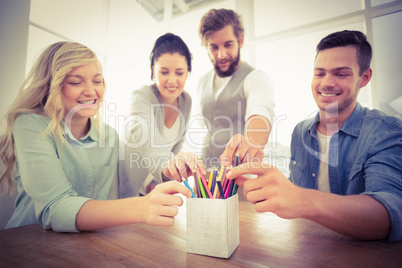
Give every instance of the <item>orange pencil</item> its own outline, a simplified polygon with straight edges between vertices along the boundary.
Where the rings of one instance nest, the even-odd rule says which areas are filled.
[[[212,200],[213,197],[209,188],[208,189],[208,185],[207,182],[206,182],[204,177],[200,170],[199,170],[201,181],[209,198],[211,198]]]

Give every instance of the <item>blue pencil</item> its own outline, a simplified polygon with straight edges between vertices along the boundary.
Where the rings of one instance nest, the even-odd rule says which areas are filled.
[[[217,181],[217,184],[219,192],[221,199],[225,199],[224,192],[222,186],[221,181]]]
[[[237,151],[235,157],[234,167],[238,166],[239,162],[239,155]]]
[[[211,183],[212,183],[211,188],[211,193],[213,196],[214,190],[215,192],[215,187],[217,175],[218,172],[216,168],[214,168],[213,173],[213,179]]]
[[[194,193],[187,180],[184,180],[183,182],[186,187],[190,190],[192,194],[192,198],[196,198],[196,195]]]

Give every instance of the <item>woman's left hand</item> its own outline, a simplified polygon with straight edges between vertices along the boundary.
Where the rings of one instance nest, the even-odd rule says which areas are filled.
[[[180,152],[180,153],[171,158],[163,169],[162,172],[166,177],[174,179],[177,181],[182,182],[182,178],[187,179],[188,177],[193,175],[196,171],[197,173],[202,172],[204,176],[207,172],[203,163],[194,153],[190,152]]]

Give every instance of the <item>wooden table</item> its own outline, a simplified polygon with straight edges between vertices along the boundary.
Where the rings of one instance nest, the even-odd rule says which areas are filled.
[[[70,233],[57,233],[43,229],[37,224],[0,231],[0,267],[186,267],[402,267],[402,242],[389,243],[377,241],[367,242],[355,240],[339,234],[317,224],[303,219],[285,220],[269,213],[257,213],[251,204],[240,200],[239,205],[240,229],[240,244],[229,259],[223,259],[187,253],[186,248],[186,222],[185,207],[181,208],[174,225],[170,227],[156,227],[145,224],[141,224],[111,228],[94,232]]]

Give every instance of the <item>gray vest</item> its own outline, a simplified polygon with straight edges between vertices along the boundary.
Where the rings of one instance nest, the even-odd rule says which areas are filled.
[[[223,152],[227,144],[232,136],[238,133],[244,134],[246,108],[247,102],[244,92],[244,81],[247,75],[255,69],[245,62],[242,62],[216,101],[214,100],[213,89],[213,80],[215,71],[213,70],[206,74],[200,81],[198,89],[201,94],[201,108],[206,124],[211,136],[208,147],[204,149],[204,162],[209,168],[213,164],[217,165],[217,159]]]

